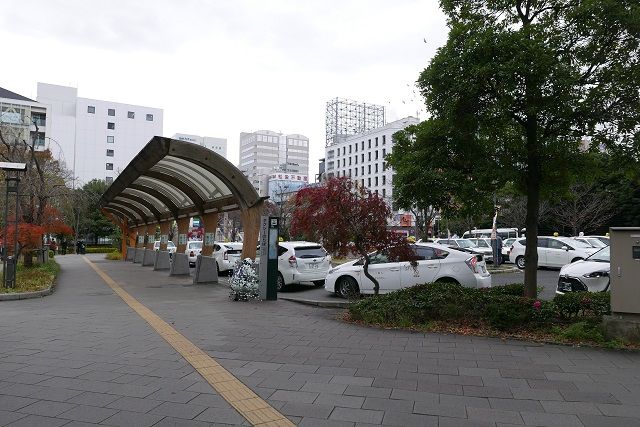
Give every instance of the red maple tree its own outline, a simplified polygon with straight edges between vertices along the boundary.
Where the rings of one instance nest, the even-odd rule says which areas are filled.
[[[334,254],[342,256],[352,253],[364,257],[363,270],[366,277],[373,282],[375,295],[379,293],[379,283],[369,272],[370,256],[372,252],[387,249],[390,257],[414,261],[415,255],[406,239],[402,236],[387,229],[387,222],[391,215],[391,209],[384,200],[370,190],[356,185],[346,177],[328,179],[322,186],[304,188],[297,193],[294,200],[294,211],[291,222],[291,236],[301,236],[307,240],[321,242],[327,250]]]

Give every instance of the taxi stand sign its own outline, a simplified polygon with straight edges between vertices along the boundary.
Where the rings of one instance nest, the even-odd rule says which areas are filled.
[[[259,278],[260,280],[260,298],[263,300],[277,300],[278,257],[279,217],[274,217],[262,216],[261,221],[260,248]]]

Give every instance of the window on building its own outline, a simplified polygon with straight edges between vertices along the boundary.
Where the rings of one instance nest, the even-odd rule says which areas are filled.
[[[382,190],[382,196],[383,198],[386,197],[386,190],[384,187]]]
[[[377,160],[379,157],[379,152],[377,149],[375,152],[375,159]]]
[[[354,145],[354,151],[357,152],[358,150],[358,145],[356,142]]]
[[[363,187],[365,186],[365,182],[364,177],[361,181],[362,188]]]
[[[365,155],[363,152],[361,155],[361,161],[364,162],[365,160]]]
[[[382,178],[382,184],[385,185],[386,183],[386,175],[383,175]]]
[[[357,166],[354,170],[354,176],[357,177],[358,175],[358,170]]]
[[[153,114],[146,114],[146,120],[149,121],[153,121],[154,119],[154,118]]]
[[[375,137],[375,147],[378,147],[378,137]]]
[[[382,138],[382,145],[385,145],[386,143],[386,135],[383,135]]]
[[[135,117],[135,112],[131,111],[128,111],[127,116],[130,119],[134,119]]]
[[[114,157],[114,150],[112,149],[107,149],[106,152],[106,156],[110,157]]]
[[[346,147],[342,147],[342,154],[345,155],[346,153]]]
[[[108,111],[108,116],[115,116],[115,109],[109,108]]]
[[[382,170],[385,171],[386,171],[387,167],[387,166],[386,162],[383,162],[382,165]]]
[[[352,152],[352,147],[353,146],[349,145],[349,154],[353,153]]]
[[[378,186],[379,184],[379,179],[376,175],[375,180],[375,186]]]
[[[108,122],[107,124],[107,128],[111,130],[114,130],[115,128],[115,123],[113,122]]]
[[[371,174],[371,165],[368,165],[368,173]]]
[[[95,106],[87,106],[87,112],[91,114],[95,114]]]
[[[113,182],[113,177],[111,176],[107,176],[105,180],[108,185],[112,184]]]
[[[365,172],[365,168],[363,165],[361,168],[361,173],[363,176]]]
[[[107,137],[107,143],[114,143],[114,136],[110,135],[108,136]]]
[[[386,155],[386,149],[383,148],[382,151],[382,156],[385,157]]]
[[[352,159],[353,158],[349,157],[349,166],[353,165],[352,164]]]
[[[371,179],[369,176],[368,181],[368,186],[371,187]]]
[[[371,161],[371,152],[368,152],[368,161]]]
[[[375,165],[375,173],[378,173],[378,168],[379,170],[378,164],[377,162]]]
[[[365,142],[363,141],[365,140],[361,141],[361,149],[364,150]]]
[[[358,157],[357,154],[354,158],[354,164],[356,164],[357,166],[358,162]]]
[[[106,170],[113,170],[113,163],[106,163]]]
[[[370,150],[371,146],[371,139],[369,139],[368,142],[368,147]]]

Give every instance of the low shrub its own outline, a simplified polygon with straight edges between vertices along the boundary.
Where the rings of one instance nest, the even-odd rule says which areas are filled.
[[[106,254],[105,258],[108,260],[120,260],[122,259],[122,255],[119,251],[115,250]]]
[[[564,328],[554,328],[554,333],[558,338],[577,341],[587,341],[601,343],[605,341],[604,331],[600,323],[596,321],[586,321],[575,322]]]
[[[484,291],[489,293],[493,295],[503,295],[524,296],[524,284],[507,284],[509,285],[498,286],[487,288],[486,287]]]
[[[117,248],[109,247],[87,247],[86,249],[86,253],[89,254],[103,253],[107,254],[112,252],[117,251]]]
[[[49,258],[54,258],[55,254],[55,251],[51,250],[47,251],[49,252]]]
[[[59,266],[54,259],[51,259],[46,263],[35,264],[31,267],[25,267],[21,264],[18,264],[16,275],[16,287],[9,289],[0,286],[0,293],[15,293],[39,291],[50,287],[54,282],[60,270]]]
[[[607,292],[596,293],[584,292],[573,292],[555,296],[554,301],[556,312],[559,317],[566,320],[574,320],[580,318],[587,318],[600,319],[603,315],[610,314],[611,309],[610,304],[610,294]]]

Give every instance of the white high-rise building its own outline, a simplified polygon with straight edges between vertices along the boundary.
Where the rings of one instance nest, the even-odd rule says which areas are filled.
[[[194,135],[190,134],[177,133],[172,136],[173,139],[189,142],[203,146],[209,149],[226,158],[227,158],[227,140],[224,138],[211,137]]]
[[[248,178],[261,196],[268,196],[268,179],[274,171],[299,175],[308,179],[309,165],[309,140],[306,136],[298,134],[291,134],[287,135],[267,130],[261,130],[249,133],[241,132],[240,139],[239,168]]]
[[[46,105],[48,110],[47,121],[48,136],[53,142],[50,147],[54,157],[61,155],[65,159],[68,169],[72,170],[75,178],[74,186],[81,186],[93,179],[104,179],[110,184],[149,141],[155,136],[163,134],[163,109],[78,97],[76,88],[42,83],[38,83],[37,92],[37,101]]]
[[[419,124],[419,119],[412,117],[406,117],[369,131],[355,135],[348,136],[341,141],[325,148],[325,172],[327,178],[347,176],[359,185],[365,187],[378,194],[391,204],[393,191],[392,181],[393,177],[393,170],[386,165],[385,156],[393,151],[393,134],[411,125]]]

